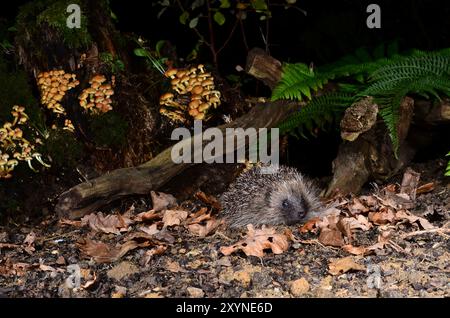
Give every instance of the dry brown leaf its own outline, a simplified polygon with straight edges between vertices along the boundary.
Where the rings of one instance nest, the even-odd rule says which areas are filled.
[[[365,266],[356,263],[351,257],[345,257],[347,258],[342,258],[331,262],[331,263],[328,264],[329,268],[328,272],[332,275],[334,276],[345,273],[351,270],[355,270],[359,271],[361,270],[365,270]]]
[[[423,184],[423,185],[417,188],[416,193],[417,195],[427,193],[433,191],[435,188],[435,186],[434,182],[430,182],[430,183]]]
[[[177,205],[177,201],[175,197],[173,195],[160,192],[151,191],[150,195],[151,195],[153,210],[156,212],[164,210],[172,206],[176,206]]]
[[[60,219],[59,222],[60,225],[68,225],[78,227],[82,227],[81,221],[77,221],[66,219]]]
[[[194,213],[194,214],[190,216],[187,222],[189,224],[195,224],[200,223],[211,218],[211,213],[207,213],[208,211],[208,209],[204,207],[203,207],[198,211]]]
[[[153,210],[148,210],[150,211],[143,212],[138,214],[134,219],[134,221],[139,222],[150,222],[159,219],[161,219],[161,215],[155,211]]]
[[[168,260],[166,264],[166,269],[173,273],[186,272],[186,270],[182,268],[178,262],[170,260]]]
[[[159,231],[156,223],[149,226],[143,226],[139,228],[140,230],[141,231],[145,233],[150,235],[154,235],[160,232],[160,229]]]
[[[88,239],[84,239],[79,242],[78,245],[79,248],[82,253],[93,258],[97,263],[104,263],[113,262],[118,260],[122,257],[129,251],[138,247],[138,243],[132,240],[128,241],[123,244],[114,247],[102,242],[95,241]]]
[[[401,185],[400,193],[405,194],[409,197],[411,201],[415,201],[416,197],[416,192],[418,185],[420,177],[420,173],[416,172],[412,169],[408,167],[404,173]]]
[[[92,213],[83,217],[81,220],[81,224],[84,226],[89,226],[93,230],[97,232],[111,233],[118,235],[122,232],[128,231],[130,225],[135,222],[129,218],[119,215],[108,215],[104,216],[102,212]]]
[[[160,245],[146,251],[144,255],[144,266],[147,266],[151,259],[156,255],[160,255],[164,253],[167,249],[167,247],[163,245]]]
[[[164,224],[163,228],[164,227],[172,226],[176,225],[180,225],[183,221],[187,219],[188,213],[187,211],[179,210],[166,210],[163,217],[162,221]]]
[[[255,229],[251,224],[247,226],[248,232],[247,237],[243,240],[233,245],[229,246],[224,246],[220,248],[220,252],[225,255],[229,255],[236,251],[241,250],[248,256],[264,257],[264,249],[271,249],[274,254],[281,254],[289,248],[289,238],[284,234],[277,234],[274,228],[267,227],[263,226],[262,229]]]
[[[360,196],[359,199],[363,201],[368,207],[377,207],[378,205],[378,200],[375,196],[369,195],[365,196]]]
[[[40,264],[39,267],[40,270],[45,271],[56,272],[56,269],[50,266],[44,264]]]
[[[213,232],[219,227],[222,222],[219,220],[215,218],[210,218],[212,219],[207,220],[205,225],[202,225],[197,223],[188,225],[188,228],[191,233],[200,237],[205,237]]]
[[[321,219],[318,217],[316,217],[309,220],[299,228],[300,233],[303,233],[312,232],[316,225],[316,223]]]
[[[215,209],[220,210],[221,208],[221,206],[219,202],[214,196],[208,195],[201,191],[198,191],[195,195],[196,198],[200,200],[204,203],[210,206]]]
[[[382,207],[379,212],[369,212],[368,217],[369,220],[374,223],[378,225],[382,225],[386,224],[391,223],[393,222],[395,218],[395,214],[391,208],[383,207]]]
[[[324,228],[321,231],[318,239],[321,244],[328,246],[332,246],[339,247],[345,245],[342,233],[339,230],[335,229]]]
[[[405,210],[398,210],[395,216],[396,220],[407,220],[410,224],[417,222],[421,225],[423,229],[427,230],[432,229],[434,229],[434,226],[427,220],[425,218],[416,216]]]
[[[348,208],[351,213],[354,214],[365,213],[369,211],[369,208],[362,203],[358,198],[353,198],[352,202],[348,204]]]
[[[341,247],[344,249],[344,250],[351,254],[356,255],[367,255],[371,253],[376,250],[384,248],[387,243],[388,245],[390,238],[390,232],[386,231],[381,233],[378,237],[378,241],[377,243],[370,246],[365,247],[363,246],[354,246],[350,244]]]
[[[25,238],[23,242],[24,246],[25,245],[23,248],[28,254],[32,254],[35,250],[34,245],[34,243],[36,239],[36,235],[35,233],[31,231]]]

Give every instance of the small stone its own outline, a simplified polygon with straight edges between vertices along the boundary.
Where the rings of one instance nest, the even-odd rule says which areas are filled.
[[[202,298],[204,297],[204,293],[202,289],[194,287],[188,287],[187,290],[188,293],[191,298]]]
[[[298,297],[302,296],[308,292],[310,288],[310,286],[308,282],[305,278],[301,278],[291,282],[290,290],[293,296]]]

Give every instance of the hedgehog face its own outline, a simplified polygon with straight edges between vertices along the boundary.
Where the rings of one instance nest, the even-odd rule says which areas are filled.
[[[304,189],[301,187],[299,187],[297,182],[289,182],[283,184],[271,194],[271,205],[275,210],[279,211],[284,219],[284,223],[288,224],[288,225],[296,223],[300,221],[306,217],[310,209],[310,205],[305,196]]]

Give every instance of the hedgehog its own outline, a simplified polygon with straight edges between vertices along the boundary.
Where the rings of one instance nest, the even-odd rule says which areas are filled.
[[[222,208],[221,214],[230,228],[240,228],[250,224],[257,226],[262,224],[271,225],[283,224],[290,225],[313,218],[319,214],[320,203],[317,190],[310,181],[306,179],[294,168],[283,166],[279,166],[278,170],[271,174],[265,174],[261,172],[262,167],[255,166],[240,175],[219,198]]]

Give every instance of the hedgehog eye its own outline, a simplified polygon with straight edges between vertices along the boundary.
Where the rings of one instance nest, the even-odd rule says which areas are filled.
[[[290,205],[288,201],[289,200],[283,200],[282,205],[284,208],[290,207],[288,206]]]

